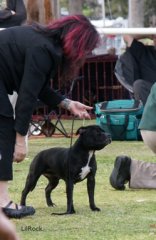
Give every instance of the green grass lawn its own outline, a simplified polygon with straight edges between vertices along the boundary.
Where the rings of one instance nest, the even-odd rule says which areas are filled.
[[[132,190],[127,187],[125,191],[117,191],[112,188],[109,183],[109,177],[113,167],[115,156],[124,154],[136,159],[154,162],[156,159],[153,153],[144,145],[142,141],[122,141],[113,141],[111,144],[101,151],[96,152],[97,164],[98,168],[96,178],[95,200],[96,204],[101,210],[101,212],[92,212],[89,208],[86,186],[86,180],[74,186],[74,202],[76,214],[69,216],[59,216],[51,215],[52,212],[62,212],[66,211],[66,203],[65,184],[61,180],[58,187],[54,190],[52,195],[54,203],[56,204],[56,208],[47,208],[45,200],[44,191],[47,181],[44,177],[40,178],[34,191],[30,193],[27,198],[27,204],[36,208],[36,215],[18,220],[13,220],[17,227],[17,230],[22,240],[81,240],[152,240],[156,239],[156,190]],[[62,146],[69,147],[70,143],[70,138],[60,137],[53,137],[49,138],[29,138],[29,153],[27,158],[20,164],[14,164],[14,181],[10,183],[10,190],[12,198],[16,203],[20,201],[21,192],[24,186],[30,163],[34,156],[40,151],[47,148],[58,146]],[[71,120],[63,121],[67,130],[70,133],[71,124]],[[74,132],[84,122],[77,120],[74,124]],[[96,122],[93,119],[92,121],[86,121],[85,126]],[[77,138],[75,135],[73,141]]]

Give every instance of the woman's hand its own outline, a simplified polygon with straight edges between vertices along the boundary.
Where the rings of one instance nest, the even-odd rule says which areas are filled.
[[[82,119],[84,118],[89,119],[90,119],[90,116],[88,112],[87,111],[87,110],[91,110],[92,108],[92,107],[85,105],[77,101],[71,101],[70,105],[69,106],[69,110],[73,115],[77,116]]]
[[[92,109],[92,107],[85,105],[77,101],[73,101],[68,99],[64,99],[60,104],[61,107],[68,110],[74,115],[82,119],[84,118],[89,119],[90,119],[90,116],[88,112],[87,111]]]
[[[27,143],[27,136],[23,136],[18,133],[16,133],[16,139],[15,146],[14,150],[13,161],[18,162],[19,162],[23,161],[26,156],[28,150]]]

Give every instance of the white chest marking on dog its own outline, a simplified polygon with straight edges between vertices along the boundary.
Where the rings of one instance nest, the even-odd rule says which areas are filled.
[[[86,166],[81,168],[82,171],[81,172],[79,175],[80,175],[80,179],[82,180],[87,176],[91,169],[89,166],[89,165],[91,158],[92,157],[94,152],[92,151],[90,151],[89,154],[88,161]]]

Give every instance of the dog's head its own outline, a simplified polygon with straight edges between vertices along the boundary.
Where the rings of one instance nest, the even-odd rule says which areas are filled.
[[[89,150],[100,150],[106,146],[107,145],[111,143],[111,138],[110,134],[105,132],[100,126],[96,125],[88,125],[90,126],[81,127],[77,130],[76,134],[78,134],[80,135],[79,139],[85,148]]]

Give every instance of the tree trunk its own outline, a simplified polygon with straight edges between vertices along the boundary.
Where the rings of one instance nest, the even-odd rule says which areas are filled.
[[[144,0],[129,0],[129,14],[128,21],[129,27],[144,27]]]
[[[53,5],[55,0],[24,0],[27,11],[27,21],[30,23],[34,21],[38,22],[42,24],[47,24],[51,19],[55,18],[54,14]]]
[[[51,0],[52,2],[53,9],[53,13],[54,19],[60,18],[60,1],[58,0]]]

